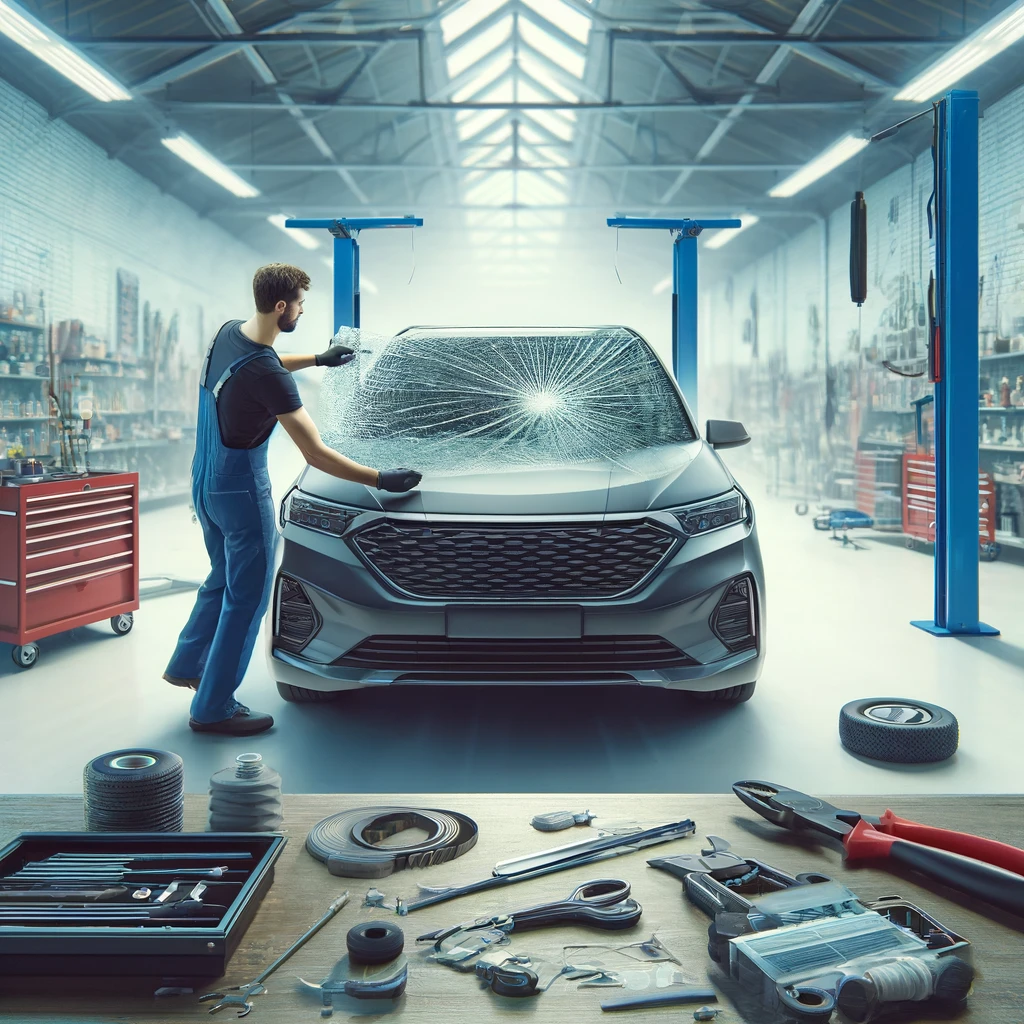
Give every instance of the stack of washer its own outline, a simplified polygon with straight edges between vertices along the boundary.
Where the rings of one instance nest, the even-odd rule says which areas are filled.
[[[181,832],[184,824],[184,779],[182,759],[176,754],[162,750],[133,748],[107,753],[94,759],[86,765],[83,773],[86,827],[88,831],[123,832]]]

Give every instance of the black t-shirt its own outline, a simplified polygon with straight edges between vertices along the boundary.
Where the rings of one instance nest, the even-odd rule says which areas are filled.
[[[231,321],[223,326],[216,337],[206,383],[211,391],[230,365],[240,358],[256,351],[260,354],[231,375],[219,393],[217,407],[222,441],[228,448],[249,449],[257,447],[267,440],[276,424],[276,416],[299,410],[302,404],[293,375],[284,367],[273,347],[260,345],[248,339],[240,329],[242,321]]]

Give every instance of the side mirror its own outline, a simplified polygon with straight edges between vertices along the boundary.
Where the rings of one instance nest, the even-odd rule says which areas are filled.
[[[708,419],[706,423],[705,437],[707,442],[715,449],[722,449],[738,447],[749,443],[751,439],[742,423],[738,421],[722,420],[714,420]]]

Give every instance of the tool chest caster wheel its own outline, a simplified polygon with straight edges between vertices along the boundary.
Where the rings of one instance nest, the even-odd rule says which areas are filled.
[[[111,617],[110,622],[111,627],[114,633],[118,635],[125,635],[133,629],[133,613],[125,613],[117,616]]]
[[[39,647],[33,643],[20,646],[15,646],[12,651],[12,659],[17,666],[21,668],[31,668],[36,664],[39,654]]]

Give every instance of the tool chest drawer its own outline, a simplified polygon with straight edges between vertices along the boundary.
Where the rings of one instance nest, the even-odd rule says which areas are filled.
[[[138,476],[130,474],[93,474],[79,478],[0,488],[0,639],[18,644],[135,609],[138,601]]]

